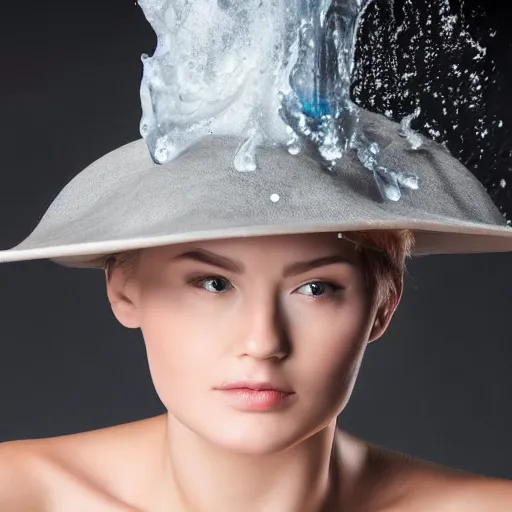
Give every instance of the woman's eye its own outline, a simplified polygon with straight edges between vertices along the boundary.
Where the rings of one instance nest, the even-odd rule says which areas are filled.
[[[322,282],[312,282],[304,285],[298,289],[299,293],[310,296],[315,297],[322,297],[329,294],[335,294],[343,288],[332,283]],[[302,292],[299,290],[306,290]]]
[[[199,288],[202,288],[211,293],[218,294],[224,293],[233,287],[227,279],[220,277],[213,276],[211,277],[204,277],[192,279],[190,283]]]

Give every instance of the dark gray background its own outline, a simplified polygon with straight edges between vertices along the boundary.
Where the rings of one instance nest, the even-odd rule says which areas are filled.
[[[430,257],[410,262],[404,299],[385,338],[370,346],[352,399],[341,419],[342,426],[354,434],[390,448],[444,464],[489,475],[512,478],[512,414],[509,397],[512,390],[511,356],[512,254]],[[41,2],[10,2],[3,6],[0,22],[1,81],[0,247],[9,248],[29,233],[62,186],[93,160],[116,147],[138,138],[140,53],[153,53],[155,41],[151,28],[133,1],[101,0],[82,2],[47,1]],[[0,265],[0,442],[14,439],[44,437],[84,431],[153,416],[164,412],[151,383],[142,339],[138,333],[123,329],[113,318],[105,296],[103,274],[99,271],[66,269],[45,261]],[[502,66],[511,61],[506,21],[497,1],[484,5],[503,42],[495,56]],[[510,119],[510,101],[501,106]]]

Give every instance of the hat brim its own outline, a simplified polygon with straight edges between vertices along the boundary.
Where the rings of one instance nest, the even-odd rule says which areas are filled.
[[[43,259],[49,259],[61,265],[80,268],[104,268],[106,258],[110,255],[132,250],[154,247],[211,240],[266,236],[332,232],[334,233],[355,231],[409,229],[413,232],[416,241],[411,256],[441,254],[507,252],[512,250],[512,234],[509,228],[491,228],[475,225],[460,225],[451,230],[447,225],[422,222],[402,222],[398,221],[367,224],[359,223],[350,224],[341,222],[331,225],[322,224],[307,226],[251,226],[236,228],[180,233],[156,237],[148,237],[87,243],[78,243],[66,245],[21,249],[14,248],[0,253],[0,262],[10,262]],[[421,224],[421,230],[415,229]]]
[[[143,140],[135,141],[104,156],[80,173],[62,190],[31,234],[16,247],[0,252],[0,262],[40,259],[49,259],[66,266],[103,268],[106,255],[142,248],[216,239],[309,233],[407,229],[412,230],[416,238],[413,255],[512,251],[512,230],[475,177],[441,146],[427,139],[420,150],[411,151],[406,140],[398,134],[399,126],[381,116],[366,113],[361,123],[368,137],[378,142],[381,149],[381,165],[417,174],[419,181],[419,190],[406,190],[398,202],[382,200],[371,172],[364,168],[353,152],[347,153],[333,170],[326,169],[316,154],[305,150],[296,157],[280,146],[259,147],[257,171],[240,173],[233,166],[233,158],[240,142],[236,137],[210,136],[185,151],[169,164],[159,166],[153,162]]]

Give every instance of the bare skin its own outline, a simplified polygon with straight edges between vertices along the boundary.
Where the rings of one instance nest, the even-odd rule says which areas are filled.
[[[50,439],[13,442],[0,446],[0,510],[127,512],[186,512],[235,511],[253,512],[411,511],[503,511],[512,509],[512,484],[463,474],[385,451],[337,430],[335,421],[349,400],[366,346],[384,334],[401,296],[394,296],[384,304],[374,304],[365,283],[363,271],[353,245],[330,234],[205,242],[145,250],[133,274],[116,268],[106,288],[114,314],[125,327],[142,329],[155,389],[169,413],[151,419],[87,433]],[[243,381],[272,383],[289,392],[285,400],[255,411],[250,403],[218,389],[226,383]],[[297,262],[336,257],[315,266],[289,268]]]
[[[146,420],[90,432],[46,439],[11,442],[0,445],[0,510],[12,512],[93,512],[186,512],[174,495],[168,481],[164,481],[159,467],[162,447],[165,443],[166,414]],[[336,437],[337,449],[335,453],[338,470],[337,480],[333,481],[334,499],[324,508],[325,512],[432,512],[504,512],[511,509],[512,489],[510,482],[468,475],[381,449],[338,431]],[[296,508],[297,512],[307,512],[307,508]],[[248,505],[244,510],[254,510]]]

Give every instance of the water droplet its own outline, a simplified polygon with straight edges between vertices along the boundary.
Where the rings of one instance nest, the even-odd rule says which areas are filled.
[[[234,159],[234,167],[240,172],[251,172],[257,170],[256,155],[256,149],[260,138],[258,133],[254,128],[249,134],[249,136],[240,147],[237,152]]]
[[[403,134],[406,138],[412,150],[418,150],[422,146],[423,142],[422,137],[411,128],[411,124],[414,119],[418,118],[422,110],[418,107],[413,113],[404,117],[401,122],[401,129]]]
[[[374,177],[382,197],[395,202],[400,200],[401,196],[401,193],[397,178],[394,174],[390,172],[385,169],[380,169],[374,172]]]
[[[300,153],[301,149],[300,139],[299,138],[295,132],[290,128],[289,129],[290,139],[287,143],[287,147],[288,151],[291,155],[296,155]]]
[[[505,179],[501,179],[500,183],[500,187],[503,188],[505,188],[507,184],[506,180]]]
[[[417,176],[408,174],[398,174],[397,178],[398,178],[399,183],[405,187],[410,189],[413,190],[417,190],[419,187],[419,181]]]
[[[157,162],[162,164],[166,162],[168,158],[169,154],[169,152],[165,141],[164,138],[159,138],[156,145],[154,153],[154,157]]]
[[[299,154],[301,150],[301,148],[299,144],[288,145],[288,151],[291,155],[295,155],[294,156]]]

